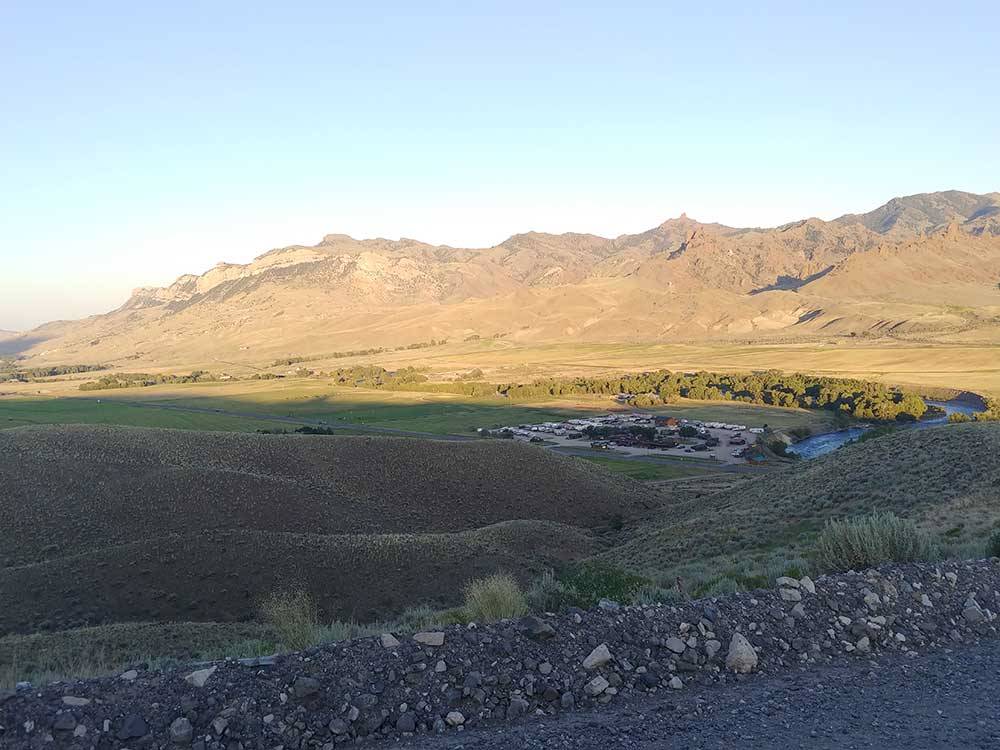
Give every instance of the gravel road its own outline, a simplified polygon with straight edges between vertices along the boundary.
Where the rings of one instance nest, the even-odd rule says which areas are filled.
[[[1000,748],[1000,643],[987,640],[977,645],[910,658],[900,654],[884,655],[870,662],[847,661],[839,665],[795,671],[779,677],[749,678],[744,684],[703,689],[624,703],[595,712],[565,713],[556,718],[538,718],[507,726],[414,740],[404,747],[450,750],[574,749],[585,750],[652,750],[656,748],[712,749],[795,748],[850,750],[864,748],[927,750],[934,748]]]

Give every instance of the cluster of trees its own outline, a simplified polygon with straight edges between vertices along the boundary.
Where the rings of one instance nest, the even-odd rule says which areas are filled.
[[[334,435],[338,432],[332,428],[322,427],[317,427],[305,425],[299,427],[292,431],[285,429],[259,429],[255,432],[259,434],[277,434],[282,435],[293,434],[322,435]]]
[[[954,413],[949,416],[949,421],[953,422],[990,421],[1000,421],[1000,399],[992,397],[985,397],[985,408],[983,411],[974,413],[971,415],[959,413]]]
[[[426,377],[412,367],[392,373],[380,367],[370,366],[339,370],[331,374],[338,382],[365,387],[417,390],[424,392],[452,393],[472,397],[504,397],[513,402],[526,402],[549,398],[580,395],[630,395],[634,406],[648,407],[671,403],[681,399],[734,401],[753,404],[830,410],[859,419],[883,421],[920,419],[928,407],[922,397],[916,394],[889,388],[880,383],[851,379],[832,378],[774,371],[733,374],[703,372],[687,373],[664,370],[611,377],[542,379],[528,383],[498,384],[478,380],[429,383]]]
[[[632,403],[641,407],[670,403],[680,398],[703,400],[734,401],[764,405],[834,410],[856,418],[886,421],[900,419],[920,419],[928,408],[920,395],[894,390],[878,383],[858,380],[821,377],[772,371],[737,374],[722,374],[706,372],[687,373],[658,370],[659,371],[606,378],[548,379],[526,384],[499,386],[498,390],[515,401],[551,396],[596,394],[600,395],[635,394]]]
[[[437,340],[433,339],[426,342],[419,342],[393,347],[380,347],[365,349],[332,352],[327,354],[303,356],[294,356],[275,360],[271,365],[276,367],[283,366],[290,366],[296,364],[327,359],[336,359],[379,354],[394,351],[414,350],[444,345],[448,343],[446,339]]]
[[[412,367],[403,368],[397,371],[391,372],[380,366],[362,365],[339,369],[329,372],[320,373],[320,377],[330,378],[339,384],[367,388],[402,389],[408,387],[418,386],[427,382],[427,377],[416,368]]]
[[[134,373],[115,373],[106,375],[97,380],[84,383],[79,386],[80,391],[89,391],[145,387],[162,384],[173,384],[207,382],[212,382],[219,379],[210,372],[198,370],[186,375]]]
[[[623,434],[629,434],[639,438],[644,438],[648,440],[654,439],[656,435],[655,428],[636,425],[618,426],[610,426],[603,425],[599,426],[587,426],[582,432],[591,438],[608,438]]]
[[[9,369],[0,368],[0,382],[19,381],[25,382],[41,378],[53,377],[70,374],[97,371],[107,369],[106,365],[98,364],[88,365],[84,364],[66,365],[59,365],[46,367],[18,368],[12,364]]]

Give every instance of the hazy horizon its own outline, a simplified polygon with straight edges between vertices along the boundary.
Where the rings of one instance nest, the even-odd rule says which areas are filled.
[[[0,202],[5,231],[0,279],[0,329],[25,330],[47,321],[101,313],[120,305],[134,286],[167,285],[182,273],[202,273],[220,261],[243,263],[273,247],[316,243],[325,234],[414,239],[453,246],[488,247],[522,231],[587,232],[607,236],[641,232],[680,214],[736,226],[773,226],[812,216],[825,219],[873,209],[895,196],[950,189],[981,193],[1000,190],[1000,107],[982,88],[1000,72],[993,39],[1000,12],[992,3],[959,3],[945,9],[851,3],[819,10],[778,3],[700,11],[687,5],[539,9],[530,4],[470,4],[458,12],[396,3],[370,10],[299,1],[279,8],[245,3],[183,4],[164,9],[119,4],[99,12],[68,3],[0,9],[0,69],[13,116],[0,123],[0,156],[6,167]]]

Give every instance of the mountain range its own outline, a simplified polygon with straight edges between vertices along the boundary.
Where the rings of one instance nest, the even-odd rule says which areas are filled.
[[[812,218],[773,228],[734,228],[680,216],[640,234],[606,238],[588,234],[520,233],[491,248],[473,249],[430,245],[414,240],[356,239],[340,234],[327,235],[316,246],[292,246],[269,251],[247,264],[220,264],[200,275],[184,275],[167,287],[139,288],[118,310],[77,321],[58,321],[5,340],[1,347],[39,361],[79,362],[140,360],[164,365],[206,360],[204,356],[250,362],[273,357],[441,340],[500,337],[522,342],[635,342],[885,335],[960,340],[995,337],[1000,326],[1000,195],[948,191],[897,198],[868,213],[846,215],[828,222]]]

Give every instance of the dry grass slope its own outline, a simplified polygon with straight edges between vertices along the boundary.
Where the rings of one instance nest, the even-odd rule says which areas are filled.
[[[712,493],[693,492],[690,483],[678,483],[676,496],[672,484],[662,486],[666,505],[652,513],[645,528],[629,542],[599,555],[618,564],[656,575],[718,568],[750,561],[758,563],[772,558],[810,555],[815,537],[827,520],[879,510],[891,511],[915,521],[944,543],[958,544],[983,541],[1000,516],[1000,424],[970,424],[896,433],[851,446],[821,458],[796,465],[783,472],[758,477]]]
[[[262,435],[76,426],[13,429],[0,434],[0,515],[6,522],[0,540],[0,633],[61,629],[119,622],[245,621],[254,618],[262,598],[272,590],[304,588],[316,599],[323,620],[370,620],[394,615],[412,605],[452,606],[459,603],[464,582],[504,569],[524,582],[548,566],[592,555],[599,547],[592,530],[651,507],[657,498],[644,486],[578,461],[510,442],[458,443],[387,438]]]
[[[21,428],[0,432],[0,513],[6,529],[0,537],[0,566],[22,565],[173,534],[232,529],[305,534],[425,533],[470,530],[509,520],[532,519],[588,527],[600,526],[616,515],[630,516],[655,502],[643,485],[530,446],[508,442],[456,443],[393,438],[296,436],[193,432],[136,428],[72,426]]]
[[[40,563],[0,570],[0,598],[6,603],[0,615],[0,632],[28,632],[132,621],[241,621],[253,619],[264,596],[275,589],[305,589],[320,606],[320,620],[369,620],[394,615],[414,605],[453,606],[461,602],[463,583],[501,570],[510,571],[524,581],[565,560],[585,557],[597,550],[587,533],[574,527],[538,521],[514,521],[480,529],[448,534],[381,535],[325,535],[229,530],[155,537]]]

